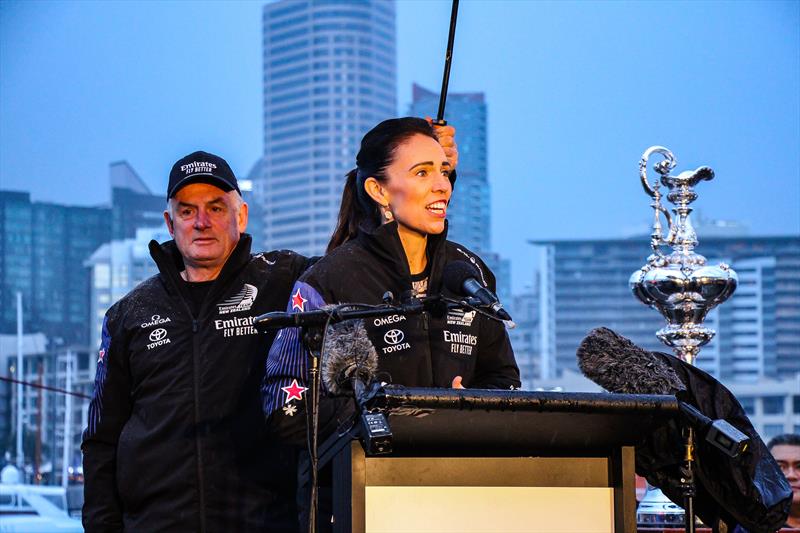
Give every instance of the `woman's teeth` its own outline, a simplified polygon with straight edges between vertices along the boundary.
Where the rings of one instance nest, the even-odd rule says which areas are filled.
[[[442,214],[445,212],[447,204],[443,201],[438,201],[440,202],[435,202],[427,206],[426,208],[436,214]]]

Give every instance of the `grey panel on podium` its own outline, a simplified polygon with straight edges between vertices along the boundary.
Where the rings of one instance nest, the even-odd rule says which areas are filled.
[[[367,456],[360,442],[352,435],[330,438],[321,448],[321,464],[332,462],[334,532],[445,531],[560,531],[635,532],[634,446],[655,427],[678,415],[677,401],[670,396],[471,390],[423,389],[385,386],[368,404],[387,413],[393,436],[391,455]]]

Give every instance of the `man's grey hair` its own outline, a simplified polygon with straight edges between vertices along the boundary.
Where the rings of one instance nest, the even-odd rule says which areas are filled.
[[[244,203],[242,196],[237,192],[234,189],[225,193],[226,194],[235,193],[231,196],[234,198],[234,202],[233,206],[235,215],[236,213],[237,216],[241,208]],[[175,198],[173,197],[167,200],[166,210],[170,217],[170,218],[174,218],[174,208],[176,204]]]

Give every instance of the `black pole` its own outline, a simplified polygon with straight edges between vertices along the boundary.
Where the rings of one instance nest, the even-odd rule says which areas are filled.
[[[445,62],[442,85],[439,102],[437,117],[433,124],[441,126],[448,124],[444,119],[444,114],[448,89],[454,42],[457,19],[459,0],[452,0],[452,5],[449,32],[447,47],[445,57]]]
[[[302,327],[302,334],[303,341],[308,352],[309,364],[309,388],[306,396],[307,434],[307,442],[311,467],[311,482],[308,533],[316,533],[318,521],[318,494],[319,490],[318,467],[319,402],[320,394],[320,366],[321,352],[324,341],[324,329],[317,327]]]

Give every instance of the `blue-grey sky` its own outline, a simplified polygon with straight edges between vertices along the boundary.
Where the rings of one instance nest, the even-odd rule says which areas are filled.
[[[699,185],[696,207],[708,218],[735,220],[748,224],[751,234],[800,234],[800,1],[603,2],[464,0],[461,4],[450,90],[485,91],[489,109],[489,159],[495,248],[514,262],[514,286],[520,288],[530,277],[534,254],[526,239],[623,236],[651,220],[647,201],[637,181],[637,161],[646,147],[661,143],[676,152],[680,171],[706,164],[716,169],[716,180]],[[261,2],[149,2],[1,1],[0,6],[0,189],[30,190],[34,199],[75,204],[108,202],[108,163],[127,159],[154,191],[164,190],[168,169],[177,157],[201,147],[224,155],[238,174],[246,174],[262,150]],[[450,1],[399,0],[398,5],[398,111],[405,114],[413,81],[438,89],[449,20]],[[457,128],[459,117],[447,117]]]

